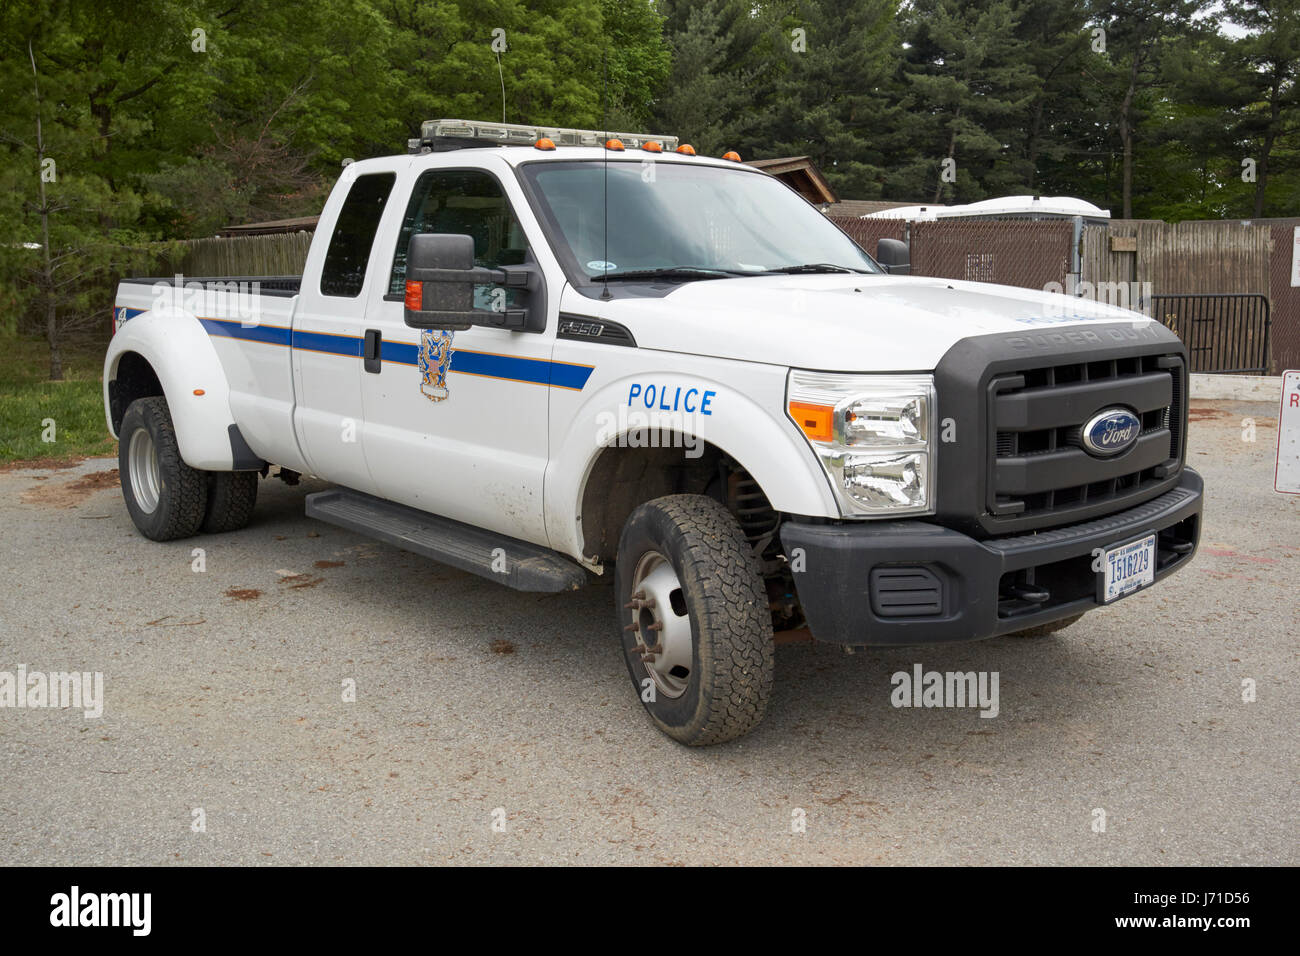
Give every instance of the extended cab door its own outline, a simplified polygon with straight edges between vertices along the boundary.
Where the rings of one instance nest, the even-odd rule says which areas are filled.
[[[345,170],[326,205],[308,257],[290,339],[295,385],[295,425],[303,452],[314,473],[330,481],[370,493],[378,493],[364,452],[361,384],[363,339],[362,330],[369,284],[380,280],[371,266],[372,252],[384,213],[395,194],[398,167],[410,164],[408,159],[395,159],[387,170],[382,163],[367,163],[364,172]]]
[[[548,414],[558,290],[548,297],[547,330],[539,333],[480,327],[454,332],[417,330],[404,324],[405,251],[412,235],[426,232],[466,234],[474,239],[476,265],[493,268],[534,262],[538,252],[550,255],[507,164],[486,156],[470,169],[453,155],[432,157],[432,167],[420,162],[410,174],[411,187],[403,192],[404,209],[389,209],[378,246],[386,259],[385,288],[372,290],[363,333],[379,351],[380,361],[367,361],[362,376],[366,456],[382,497],[534,543],[548,544],[543,516],[542,484],[548,455]],[[477,288],[474,307],[487,313],[500,289],[486,286]]]

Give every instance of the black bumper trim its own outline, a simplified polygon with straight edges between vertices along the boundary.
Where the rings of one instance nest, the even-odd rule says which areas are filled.
[[[1162,533],[1161,543],[1180,547],[1159,550],[1156,582],[1186,565],[1194,555],[1199,536],[1204,484],[1196,471],[1184,468],[1175,488],[1141,505],[1092,521],[1013,537],[977,540],[957,531],[922,521],[816,524],[790,520],[781,527],[781,539],[791,563],[798,596],[813,636],[822,641],[854,645],[924,644],[973,640],[1003,634],[1069,617],[1098,606],[1092,561],[1095,548],[1107,548],[1150,532]],[[925,617],[881,617],[873,606],[870,581],[876,568],[925,568],[943,583],[938,613]],[[1029,572],[1041,569],[1056,597],[1040,605],[1012,601],[1003,591],[1003,575]]]

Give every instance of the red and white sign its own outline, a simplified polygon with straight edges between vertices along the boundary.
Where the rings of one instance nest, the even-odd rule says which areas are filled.
[[[1277,466],[1275,474],[1275,491],[1283,493],[1300,494],[1300,370],[1290,370],[1283,373],[1281,403],[1278,420],[1278,445]]]

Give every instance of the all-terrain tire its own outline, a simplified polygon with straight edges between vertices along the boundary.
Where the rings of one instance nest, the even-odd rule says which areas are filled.
[[[705,746],[741,737],[761,722],[771,691],[774,667],[774,642],[769,603],[757,558],[733,516],[718,501],[699,495],[671,495],[642,504],[631,513],[621,534],[615,573],[615,599],[625,659],[632,682],[652,721],[667,735],[686,745]],[[671,695],[658,685],[653,666],[645,660],[647,647],[662,646],[669,629],[684,635],[683,617],[689,618],[690,649],[677,673],[660,674],[658,679],[672,683]],[[669,580],[654,608],[632,607],[649,584]],[[637,581],[647,561],[662,573]],[[663,617],[662,630],[652,630],[647,624],[661,622],[659,615],[675,615],[674,621]],[[663,668],[667,654],[658,654],[653,659]],[[668,566],[676,581],[662,571]],[[639,620],[638,630],[628,629]]]
[[[204,533],[222,533],[240,530],[249,524],[255,505],[258,491],[259,473],[255,471],[206,472],[208,487],[206,512],[201,528]]]
[[[146,537],[156,541],[165,541],[188,537],[196,533],[203,521],[207,502],[207,480],[204,473],[190,467],[182,460],[166,399],[160,395],[134,400],[126,411],[119,429],[119,476],[127,509],[137,529]],[[145,487],[135,487],[137,478]]]

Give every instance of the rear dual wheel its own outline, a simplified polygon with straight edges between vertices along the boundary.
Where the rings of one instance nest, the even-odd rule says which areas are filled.
[[[191,468],[182,459],[166,399],[160,395],[134,400],[126,411],[119,432],[119,475],[128,512],[140,533],[154,541],[166,541],[189,537],[201,531],[215,533],[237,530],[248,523],[256,500],[258,472],[208,472]]]

